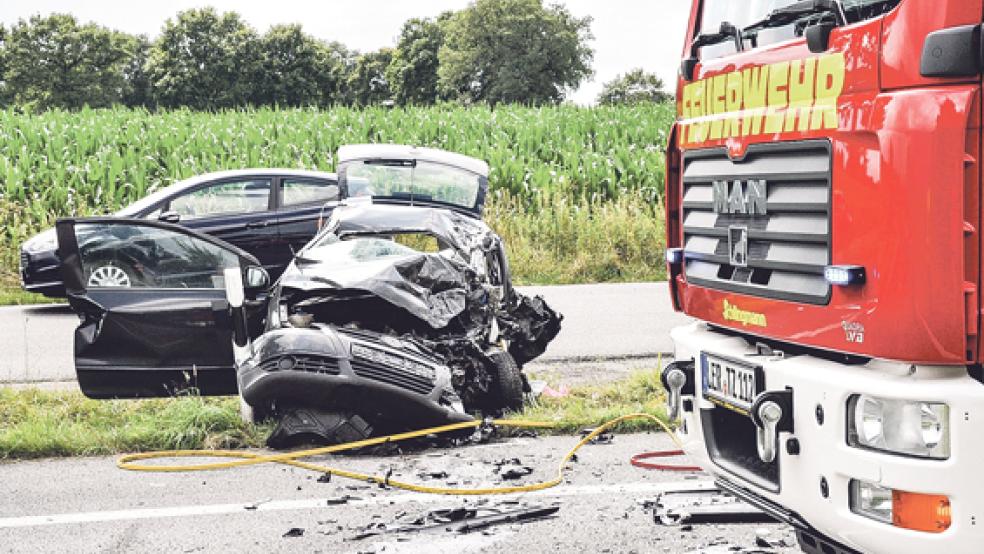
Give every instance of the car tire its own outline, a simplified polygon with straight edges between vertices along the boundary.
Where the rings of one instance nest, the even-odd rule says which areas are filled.
[[[132,271],[112,261],[92,263],[92,269],[88,271],[85,279],[86,287],[109,287],[128,288],[133,286],[136,282]]]
[[[343,412],[334,412],[309,408],[298,408],[280,412],[277,426],[267,440],[267,446],[276,449],[283,449],[312,444],[319,445],[333,445],[350,443],[366,439],[373,435],[373,427],[357,414]]]
[[[492,363],[493,369],[491,394],[489,400],[490,407],[512,411],[517,411],[522,408],[524,395],[524,382],[522,372],[512,355],[505,350],[495,347],[487,353],[489,359]]]

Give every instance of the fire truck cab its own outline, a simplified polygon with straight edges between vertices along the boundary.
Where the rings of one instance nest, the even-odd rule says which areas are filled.
[[[822,553],[984,552],[984,379],[981,324],[981,122],[983,0],[694,0],[677,89],[678,117],[667,148],[667,258],[672,304],[698,321],[673,331],[676,358],[662,371],[670,409],[688,453],[713,475],[720,487],[796,527],[803,551]]]

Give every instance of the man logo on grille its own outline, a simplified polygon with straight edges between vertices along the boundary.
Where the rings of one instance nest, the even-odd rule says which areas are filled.
[[[728,243],[730,264],[739,267],[747,267],[748,261],[748,231],[747,227],[733,226],[728,228]]]
[[[736,180],[732,181],[718,180],[712,182],[713,198],[713,209],[715,213],[726,214],[767,215],[767,182],[763,179],[751,179],[746,181]]]

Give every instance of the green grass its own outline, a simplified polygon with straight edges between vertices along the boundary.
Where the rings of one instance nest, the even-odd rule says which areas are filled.
[[[666,422],[665,395],[657,370],[636,372],[624,380],[593,386],[573,387],[565,398],[540,398],[525,408],[518,418],[552,422],[556,426],[546,432],[556,434],[570,434],[586,428],[597,427],[622,415],[633,413],[647,413]],[[624,422],[617,429],[623,432],[635,432],[661,430],[660,426],[650,420],[638,419]]]
[[[56,392],[31,389],[22,390],[0,389],[0,458],[35,458],[39,457],[111,454],[123,452],[176,449],[261,447],[270,428],[245,425],[238,417],[238,400],[234,398],[208,399],[193,397],[153,400],[124,400],[100,401],[88,399],[77,392]]]
[[[334,153],[341,144],[365,142],[396,142],[441,148],[479,157],[491,164],[489,223],[506,237],[517,282],[539,284],[663,279],[663,217],[662,206],[664,149],[674,110],[671,105],[584,108],[571,106],[533,108],[514,106],[464,108],[449,106],[401,109],[261,109],[208,113],[183,110],[154,112],[120,109],[25,114],[10,110],[0,112],[0,269],[0,303],[32,301],[10,285],[17,265],[17,246],[33,234],[51,226],[57,217],[108,213],[183,178],[210,171],[249,167],[278,167],[335,170]]]
[[[22,289],[16,274],[12,274],[0,273],[0,305],[17,305],[42,304],[59,302],[63,300],[49,298],[42,295],[28,292]]]
[[[498,195],[490,206],[486,220],[505,240],[513,279],[519,284],[558,284],[612,282],[632,282],[665,280],[665,250],[664,213],[661,199],[651,197],[644,191],[635,191],[611,200],[572,201],[560,195],[542,194],[531,203],[522,201],[505,193]]]
[[[0,459],[23,459],[60,456],[104,455],[128,452],[178,449],[261,448],[271,429],[270,425],[253,426],[242,423],[238,413],[238,400],[234,398],[209,399],[189,396],[170,399],[100,401],[87,399],[79,393],[0,388]],[[557,426],[546,433],[569,434],[587,427],[595,427],[620,415],[637,412],[649,413],[665,420],[664,397],[657,372],[651,371],[635,374],[624,380],[605,385],[573,388],[569,396],[560,399],[542,398],[513,417],[553,422]],[[658,426],[651,421],[637,420],[623,423],[618,430],[624,432],[659,430]]]

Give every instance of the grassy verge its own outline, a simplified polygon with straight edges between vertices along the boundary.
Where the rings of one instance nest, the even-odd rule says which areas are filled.
[[[49,298],[42,295],[28,292],[22,289],[16,274],[0,274],[0,306],[7,305],[43,304],[60,302],[62,300]]]
[[[665,396],[657,370],[638,372],[623,380],[601,385],[572,388],[567,396],[560,398],[539,398],[532,405],[528,405],[516,418],[553,422],[556,426],[546,433],[561,434],[574,433],[586,428],[597,427],[622,415],[633,413],[647,413],[665,421]],[[617,429],[622,432],[635,432],[661,430],[657,424],[649,420],[639,419],[623,422]]]
[[[127,400],[99,401],[88,399],[76,392],[0,389],[0,459],[109,454],[133,451],[212,448],[261,447],[270,428],[243,424],[238,415],[238,400],[234,398],[208,399],[194,397],[154,400]]]
[[[128,452],[179,449],[242,448],[261,447],[272,428],[267,425],[254,426],[243,424],[238,415],[238,400],[233,398],[207,399],[196,397],[184,397],[171,399],[98,401],[88,399],[76,392],[0,389],[0,459],[25,459],[54,456],[100,455]],[[574,388],[565,398],[542,398],[514,418],[549,421],[557,425],[552,434],[572,433],[587,427],[595,427],[620,415],[636,412],[650,413],[664,419],[662,390],[656,372],[641,372],[621,381],[599,386]],[[653,422],[638,420],[624,423],[620,428],[621,432],[659,430]]]
[[[663,203],[661,199],[646,191],[632,191],[612,200],[585,199],[575,200],[548,193],[540,193],[531,201],[522,201],[505,193],[498,194],[487,210],[486,221],[505,241],[513,278],[517,284],[558,284],[665,280],[665,240]]]

